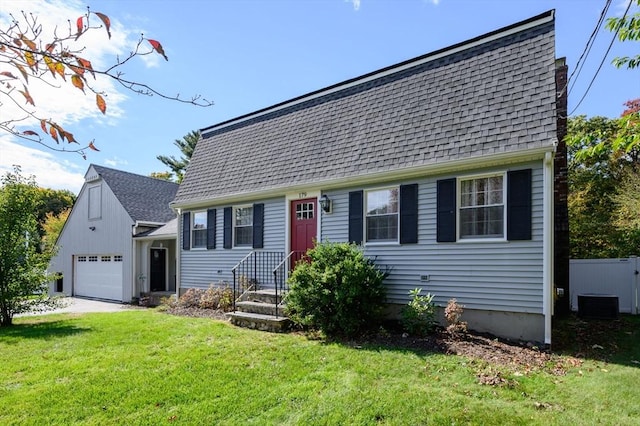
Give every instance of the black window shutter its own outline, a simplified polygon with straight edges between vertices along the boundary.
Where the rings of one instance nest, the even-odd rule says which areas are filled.
[[[182,246],[183,250],[190,250],[190,212],[186,212],[182,214]]]
[[[510,171],[507,174],[507,240],[530,240],[532,237],[532,169],[525,169],[524,170]]]
[[[437,242],[456,242],[456,178],[451,178],[437,181]]]
[[[207,249],[216,249],[216,209],[207,209]]]
[[[260,203],[261,204],[253,204],[253,248],[263,248],[264,224],[264,204]]]
[[[400,244],[413,244],[418,243],[418,184],[400,185]]]
[[[224,220],[223,229],[223,246],[226,250],[232,248],[232,207],[226,207],[223,211],[223,222]]]
[[[363,207],[363,190],[357,191],[349,192],[349,205],[348,232],[349,242],[357,244],[361,244],[363,239],[363,216],[364,212]]]

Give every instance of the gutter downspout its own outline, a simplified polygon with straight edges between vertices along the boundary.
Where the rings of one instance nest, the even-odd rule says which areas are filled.
[[[129,301],[133,300],[136,296],[136,280],[137,248],[137,241],[133,237],[136,233],[138,225],[138,220],[132,225],[131,236],[132,245],[131,268],[131,277],[130,296]]]
[[[177,298],[181,297],[180,296],[181,278],[181,266],[182,246],[181,241],[182,235],[181,231],[183,226],[181,222],[182,214],[182,208],[173,208],[177,215],[177,225],[175,245],[176,265],[175,275],[176,279],[176,285],[175,289]]]
[[[553,301],[553,243],[554,237],[553,217],[554,191],[553,156],[551,152],[546,152],[543,163],[543,185],[544,189],[543,194],[543,307],[545,338],[544,343],[550,346],[552,331]]]

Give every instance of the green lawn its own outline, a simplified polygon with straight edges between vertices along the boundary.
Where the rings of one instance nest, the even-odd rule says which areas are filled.
[[[375,347],[356,347],[312,341],[295,334],[274,334],[236,328],[226,323],[207,319],[177,317],[149,310],[132,310],[115,313],[31,317],[16,319],[17,327],[0,330],[0,425],[25,424],[115,424],[278,425],[407,424],[506,424],[583,425],[587,424],[640,425],[640,378],[639,353],[618,354],[616,364],[592,360],[569,370],[566,376],[553,376],[549,371],[519,372],[455,356]],[[499,370],[510,386],[479,385],[476,374],[489,369]],[[640,322],[635,319],[634,341],[627,351],[637,350]]]

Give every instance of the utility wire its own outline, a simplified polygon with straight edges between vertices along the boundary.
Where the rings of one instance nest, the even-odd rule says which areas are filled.
[[[615,32],[605,54],[603,57],[601,62],[586,90],[584,94],[578,103],[569,115],[571,115],[575,112],[587,95],[604,63],[619,32],[619,27]],[[632,2],[630,0],[622,18],[624,20],[629,12]]]
[[[571,81],[571,86],[569,89],[569,94],[570,94],[579,76],[581,71],[595,41],[596,35],[600,30],[611,3],[612,0],[606,0],[605,5],[601,13],[598,21],[591,35],[588,40],[582,53],[579,58],[573,71],[569,77],[566,84],[567,86]],[[572,77],[578,72],[574,80]],[[566,89],[566,85],[563,90],[564,91]],[[584,58],[584,61],[581,60]]]

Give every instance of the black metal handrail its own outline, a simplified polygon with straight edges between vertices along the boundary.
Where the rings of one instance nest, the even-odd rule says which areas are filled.
[[[287,280],[289,272],[292,271],[296,264],[304,257],[305,253],[304,251],[291,251],[273,270],[275,289],[276,305],[275,316],[278,317],[279,305],[284,294],[288,289]]]
[[[270,272],[273,270],[274,266],[279,264],[284,256],[284,252],[260,251],[252,251],[243,258],[232,268],[233,280],[233,309],[236,310],[236,302],[245,292],[253,290],[258,290],[262,288],[269,288],[276,283],[271,282]]]

